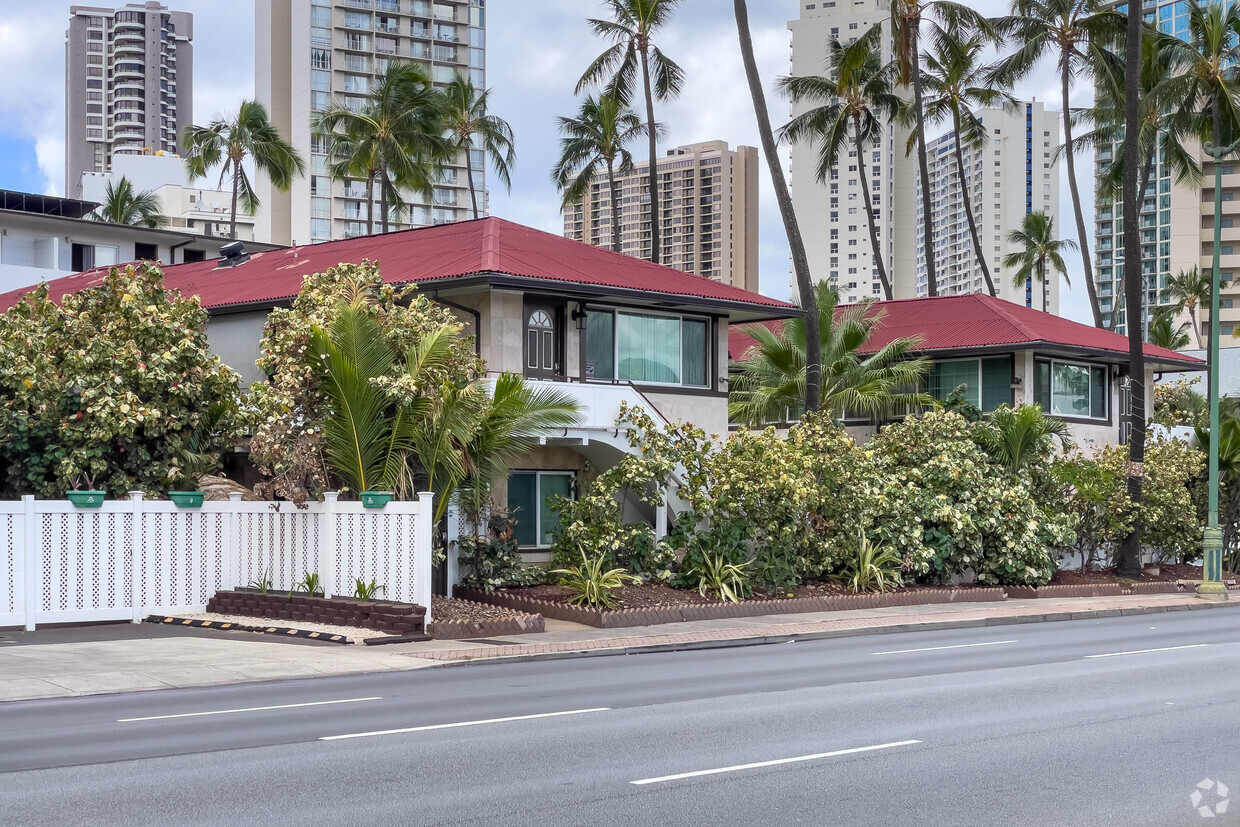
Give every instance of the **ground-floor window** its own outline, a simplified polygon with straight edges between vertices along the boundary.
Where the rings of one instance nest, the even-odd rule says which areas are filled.
[[[1036,363],[1035,376],[1035,401],[1041,404],[1044,410],[1053,415],[1087,419],[1106,420],[1109,413],[1110,386],[1107,366],[1072,363],[1050,360],[1040,360]]]
[[[558,517],[549,505],[558,497],[573,499],[575,473],[570,471],[513,471],[508,478],[508,495],[507,504],[509,513],[516,524],[516,538],[519,546],[547,546],[551,544],[553,531],[559,524]]]
[[[1012,356],[1005,355],[999,357],[934,362],[927,376],[927,392],[936,399],[944,400],[958,387],[963,386],[965,400],[987,414],[1001,405],[1012,404]]]

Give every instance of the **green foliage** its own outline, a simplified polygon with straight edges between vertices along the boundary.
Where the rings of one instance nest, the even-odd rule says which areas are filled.
[[[131,181],[123,176],[117,181],[108,183],[105,192],[104,201],[96,211],[88,214],[88,219],[108,223],[145,227],[153,229],[166,227],[168,219],[164,216],[158,196],[152,191],[136,191]]]
[[[376,599],[380,592],[386,592],[385,585],[377,583],[377,579],[372,579],[368,582],[361,578],[356,578],[353,597],[357,600],[362,601],[372,601]]]
[[[315,572],[305,572],[302,578],[291,586],[289,596],[291,597],[294,591],[301,591],[310,596],[323,596],[323,591],[319,575]]]
[[[873,544],[865,537],[864,532],[859,532],[857,552],[855,558],[849,561],[839,577],[854,593],[880,593],[893,591],[901,585],[903,561],[899,555],[890,549]]]
[[[551,571],[551,574],[560,576],[559,582],[573,593],[568,602],[575,605],[582,605],[590,608],[609,609],[614,608],[618,601],[613,592],[628,582],[639,582],[640,578],[627,573],[621,568],[606,569],[606,554],[600,554],[591,560],[581,551],[580,564]]]
[[[987,421],[974,427],[974,440],[992,459],[1016,473],[1034,466],[1045,467],[1055,449],[1054,439],[1064,443],[1068,434],[1068,425],[1061,420],[1045,416],[1039,404],[1021,406],[1015,409],[1003,404],[993,412]]]
[[[736,564],[728,561],[726,554],[703,554],[690,573],[697,578],[697,590],[703,597],[713,594],[723,601],[735,603],[750,595],[750,587],[746,569],[747,563]]]
[[[247,588],[259,590],[262,594],[267,594],[273,585],[271,567],[261,574],[257,579],[250,582],[247,586]]]
[[[1051,467],[1052,476],[1063,488],[1060,510],[1074,524],[1074,539],[1066,548],[1080,555],[1082,568],[1089,569],[1101,560],[1110,560],[1124,538],[1132,529],[1135,517],[1126,490],[1126,457],[1117,452],[1108,452],[1098,458],[1088,458],[1073,453],[1057,459]]]
[[[906,567],[916,578],[942,582],[971,569],[982,584],[1044,585],[1056,569],[1048,549],[1065,545],[1071,539],[1071,523],[1054,509],[1036,501],[1027,482],[990,459],[974,441],[971,426],[962,417],[950,412],[934,411],[887,427],[866,446],[873,451],[882,480],[872,538],[886,546],[903,550]]]
[[[1150,419],[1151,423],[1166,427],[1185,426],[1206,428],[1209,424],[1208,400],[1194,387],[1201,381],[1199,376],[1165,383],[1157,383],[1153,386],[1154,410]],[[1221,399],[1220,405],[1232,411],[1235,407],[1235,400]]]
[[[514,531],[515,523],[506,513],[491,513],[487,519],[487,536],[473,537],[461,536],[457,541],[461,564],[469,568],[471,572],[462,577],[463,584],[488,591],[511,586],[534,586],[546,582],[547,570],[540,567],[523,567]]]
[[[91,478],[113,498],[135,489],[157,497],[204,469],[214,469],[221,447],[237,430],[238,377],[211,354],[205,333],[206,315],[196,298],[165,292],[159,266],[144,264],[111,269],[96,286],[65,296],[59,305],[49,300],[46,286],[36,288],[0,319],[0,495],[8,497],[28,493],[56,499],[74,487],[75,478]]]

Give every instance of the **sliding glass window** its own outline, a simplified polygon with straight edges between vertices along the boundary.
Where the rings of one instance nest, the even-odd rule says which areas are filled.
[[[665,314],[591,308],[588,313],[586,331],[586,379],[630,381],[641,384],[661,384],[708,387],[708,371],[710,323],[707,319]]]

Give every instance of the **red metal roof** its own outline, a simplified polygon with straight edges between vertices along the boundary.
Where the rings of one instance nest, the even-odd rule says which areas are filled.
[[[695,298],[731,306],[758,316],[787,316],[796,309],[789,304],[702,277],[495,218],[482,219],[251,254],[248,262],[232,268],[218,268],[214,260],[165,267],[165,286],[199,296],[204,307],[218,309],[249,305],[265,306],[294,297],[299,292],[303,277],[342,263],[358,263],[367,258],[378,263],[386,282],[428,284],[475,275],[496,274],[591,288],[670,296],[692,303]],[[104,271],[96,270],[59,278],[49,283],[53,300],[98,283]],[[0,295],[0,308],[9,309],[30,287]]]
[[[874,312],[882,312],[884,316],[860,352],[871,353],[900,337],[918,337],[921,341],[917,351],[931,354],[946,351],[991,349],[1006,345],[1101,351],[1111,356],[1127,356],[1128,337],[983,294],[965,295],[875,302]],[[1147,358],[1157,363],[1204,369],[1205,362],[1184,354],[1147,344],[1144,349]],[[746,326],[729,326],[729,349],[732,359],[739,359],[754,343],[744,331]]]

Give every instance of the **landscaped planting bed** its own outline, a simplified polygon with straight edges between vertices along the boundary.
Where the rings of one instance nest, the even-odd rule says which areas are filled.
[[[207,604],[208,612],[295,622],[300,621],[375,630],[395,635],[411,635],[424,632],[425,608],[414,604],[379,601],[363,601],[341,597],[327,598],[300,593],[265,592],[248,589],[219,591]]]
[[[532,614],[496,605],[455,598],[434,596],[432,606],[432,622],[428,625],[427,632],[433,639],[463,639],[524,634],[545,631],[544,617],[536,613]]]
[[[458,588],[456,593],[467,599],[540,614],[544,616],[604,628],[617,628],[689,621],[766,615],[958,602],[999,601],[1005,599],[1004,589],[981,587],[939,587],[904,589],[885,594],[815,593],[811,587],[799,587],[792,598],[758,598],[732,603],[704,597],[697,592],[647,584],[623,587],[616,590],[619,609],[591,609],[568,604],[570,590],[557,586],[499,589],[489,592],[466,588]]]

